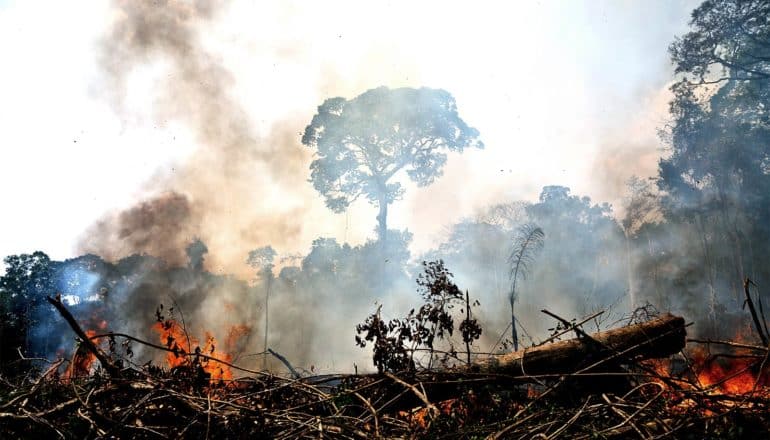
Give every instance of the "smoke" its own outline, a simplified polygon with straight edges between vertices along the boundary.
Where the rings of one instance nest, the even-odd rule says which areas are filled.
[[[257,136],[245,109],[229,94],[235,80],[218,57],[206,50],[200,38],[208,26],[224,9],[224,2],[209,0],[192,2],[172,1],[116,1],[114,21],[100,48],[100,62],[104,72],[110,101],[118,113],[127,113],[130,74],[155,63],[162,68],[164,76],[154,89],[153,117],[155,124],[166,124],[170,121],[180,122],[191,131],[199,148],[169,173],[159,175],[146,185],[147,198],[118,213],[110,213],[87,231],[79,247],[82,252],[93,252],[113,259],[135,253],[147,253],[162,257],[174,265],[184,262],[184,245],[194,237],[200,237],[212,250],[211,266],[243,272],[248,247],[269,241],[276,246],[295,245],[308,204],[271,204],[271,199],[279,197],[284,185],[304,180],[310,153],[301,147],[291,132],[297,121],[280,122],[266,137]],[[280,206],[284,211],[275,213],[275,206]]]
[[[114,19],[100,46],[100,60],[107,97],[117,114],[130,121],[134,115],[132,81],[137,72],[153,69],[151,122],[159,127],[179,123],[190,131],[197,149],[167,172],[160,171],[143,187],[143,195],[133,206],[106,214],[83,233],[77,250],[82,253],[94,253],[114,263],[120,273],[131,274],[133,282],[111,281],[109,276],[100,274],[100,285],[110,285],[113,311],[110,325],[153,341],[153,312],[160,303],[173,303],[185,316],[193,336],[199,337],[207,330],[224,339],[229,326],[241,324],[251,327],[246,352],[262,352],[266,277],[254,279],[256,270],[245,265],[249,250],[266,245],[293,250],[306,243],[305,223],[311,222],[315,233],[324,226],[317,213],[325,209],[321,199],[306,182],[312,152],[300,144],[300,132],[310,119],[308,115],[289,114],[260,135],[246,108],[232,94],[236,81],[219,56],[207,49],[203,37],[218,16],[225,12],[225,2],[212,0],[190,1],[141,1],[115,1]],[[270,317],[270,345],[303,367],[317,361],[332,369],[335,358],[351,369],[348,360],[364,355],[353,349],[352,331],[359,318],[364,316],[375,293],[368,286],[387,276],[366,271],[381,262],[374,243],[355,252],[364,254],[356,270],[346,269],[346,280],[313,278],[318,271],[323,278],[342,269],[326,267],[326,256],[291,268],[304,276],[298,282],[283,277],[275,281]],[[208,251],[201,266],[185,250],[194,240],[200,240]],[[402,255],[389,266],[402,275],[407,258]],[[358,301],[339,298],[339,291],[358,291]],[[345,319],[315,319],[343,311]],[[149,255],[162,260],[156,265],[145,263]],[[351,248],[334,245],[337,252],[351,252]],[[326,89],[334,82],[329,78],[319,86]],[[334,71],[324,73],[327,78],[335,77]],[[400,276],[391,272],[386,275],[392,279]],[[132,258],[143,263],[134,266]],[[243,280],[254,280],[252,287]]]
[[[145,185],[143,196],[131,207],[107,214],[84,232],[78,250],[116,261],[133,254],[150,254],[178,268],[189,263],[186,246],[199,238],[210,251],[205,260],[206,277],[189,267],[177,270],[137,268],[138,281],[121,287],[115,297],[128,330],[151,339],[152,310],[170,293],[196,330],[213,330],[223,337],[228,325],[247,324],[253,329],[248,351],[261,352],[264,298],[272,288],[269,344],[300,365],[322,362],[338,363],[336,370],[350,369],[349,360],[364,356],[352,343],[353,328],[373,306],[373,299],[382,300],[393,317],[415,305],[405,251],[410,239],[402,239],[399,258],[383,259],[371,242],[354,249],[330,239],[316,241],[299,266],[290,266],[269,285],[264,278],[249,287],[242,282],[210,277],[211,273],[232,273],[242,280],[254,278],[254,270],[244,264],[250,249],[270,244],[279,250],[300,248],[307,240],[306,224],[312,223],[314,235],[324,221],[316,214],[325,207],[306,180],[312,152],[300,144],[300,131],[311,118],[306,114],[290,114],[260,134],[245,107],[235,95],[235,76],[205,41],[205,34],[226,9],[226,2],[213,0],[183,1],[117,1],[109,32],[100,45],[100,60],[109,100],[116,112],[131,120],[132,76],[149,68],[154,70],[156,81],[151,89],[153,123],[161,127],[178,122],[191,132],[196,149],[167,172],[161,172]],[[531,211],[503,225],[480,218],[425,256],[447,257],[449,269],[456,273],[458,284],[483,301],[479,315],[490,325],[484,336],[486,346],[492,345],[507,323],[506,297],[508,282],[508,242],[517,223],[537,219],[546,232],[546,249],[530,280],[522,288],[521,321],[532,333],[548,331],[537,309],[546,307],[566,317],[589,314],[590,307],[610,304],[625,293],[628,266],[622,234],[606,209],[598,208],[587,199],[569,195],[568,189],[562,199],[533,205],[553,210]],[[604,132],[595,162],[596,200],[618,197],[630,175],[654,175],[657,163],[655,131],[669,95],[653,92],[643,96],[650,113],[626,119],[619,129]],[[458,190],[480,173],[490,183],[495,175],[512,175],[510,166],[494,164],[493,172],[450,159],[446,177],[424,193],[408,188],[417,223],[432,224],[454,220],[453,214],[500,201],[500,195],[515,192],[506,185],[479,185],[474,193]],[[315,85],[324,95],[349,94],[372,87],[367,72],[389,63],[377,56],[358,78],[344,77],[329,68]],[[651,295],[674,284],[657,280],[666,268],[656,250],[636,244],[633,266],[641,278],[654,271],[655,284],[637,287]],[[291,46],[282,46],[280,56],[290,58],[296,54]],[[531,165],[525,156],[520,162],[523,169]],[[380,279],[391,279],[391,285],[383,286]],[[377,85],[389,82],[380,76]]]
[[[658,162],[664,153],[663,144],[658,134],[668,123],[668,105],[673,96],[669,89],[670,83],[660,79],[658,88],[646,88],[635,92],[630,100],[642,105],[633,106],[633,112],[628,108],[624,110],[625,115],[613,121],[614,126],[605,128],[598,142],[598,152],[593,159],[591,184],[592,192],[595,198],[610,202],[615,209],[616,216],[621,219],[624,215],[624,205],[621,200],[627,192],[626,184],[634,175],[644,178],[658,176]]]
[[[94,251],[107,260],[116,260],[123,256],[135,253],[146,253],[162,259],[173,265],[182,265],[185,261],[183,250],[199,230],[193,222],[194,216],[190,200],[184,195],[173,192],[167,192],[141,202],[135,206],[100,220],[88,230],[82,242],[82,248]]]

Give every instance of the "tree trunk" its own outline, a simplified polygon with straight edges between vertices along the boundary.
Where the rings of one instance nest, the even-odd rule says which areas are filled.
[[[265,315],[264,344],[263,367],[262,365],[263,371],[267,371],[267,359],[268,347],[269,317],[269,301],[270,291],[272,279],[272,273],[268,273],[265,301]]]
[[[624,230],[625,243],[626,259],[626,265],[628,289],[628,295],[630,307],[633,311],[636,307],[636,301],[637,303],[635,288],[635,284],[634,275],[632,267],[631,254],[631,239],[627,230]]]
[[[557,342],[502,355],[494,355],[475,362],[469,369],[474,372],[495,373],[517,376],[551,374],[567,374],[604,367],[624,361],[664,357],[677,353],[684,348],[686,335],[684,318],[667,314],[648,322],[596,333],[586,337]]]
[[[387,238],[387,218],[388,204],[385,200],[381,199],[379,201],[379,213],[377,217],[378,223],[378,239],[383,246]]]
[[[515,298],[513,292],[510,297],[511,315],[511,328],[512,342],[514,351],[518,351],[518,337],[516,329],[515,315],[514,310],[515,312]]]

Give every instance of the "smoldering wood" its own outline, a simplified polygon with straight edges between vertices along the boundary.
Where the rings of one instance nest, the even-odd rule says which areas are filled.
[[[507,354],[495,355],[474,362],[468,369],[473,372],[505,374],[515,376],[554,374],[566,374],[591,371],[612,364],[656,358],[663,358],[679,352],[685,347],[686,341],[685,320],[681,317],[667,314],[646,322],[615,329],[594,333],[590,335],[521,350]]]
[[[213,381],[199,385],[192,376],[158,368],[125,369],[120,381],[106,381],[97,376],[86,376],[67,387],[52,373],[45,373],[32,385],[25,375],[15,385],[4,378],[0,383],[0,425],[9,438],[43,437],[52,435],[67,438],[113,437],[118,438],[244,438],[257,437],[284,438],[432,438],[443,432],[455,437],[517,438],[625,438],[636,433],[641,437],[674,437],[683,432],[699,438],[734,429],[736,417],[743,423],[747,438],[762,438],[770,428],[770,394],[764,380],[752,394],[733,394],[702,387],[697,378],[699,365],[686,363],[687,373],[672,376],[670,371],[628,372],[640,383],[630,392],[616,393],[606,388],[613,375],[599,372],[590,376],[598,387],[574,393],[573,380],[553,380],[545,391],[532,393],[511,384],[532,382],[534,377],[519,377],[512,381],[500,374],[466,374],[462,371],[425,371],[399,376],[394,374],[340,375],[294,379],[238,368],[254,375],[231,382]],[[597,362],[619,355],[628,361],[662,353],[661,344],[667,341],[669,350],[684,340],[668,340],[668,334],[684,334],[684,320],[668,315],[657,320],[607,332],[583,335],[577,339]],[[123,337],[166,352],[168,348],[119,333],[91,336],[92,340],[104,337]],[[576,340],[553,343],[524,351],[525,366],[530,366],[528,354],[565,345]],[[767,353],[767,348],[723,341],[706,341],[745,348]],[[682,387],[665,387],[668,380],[675,379]],[[576,323],[564,331],[574,331]]]

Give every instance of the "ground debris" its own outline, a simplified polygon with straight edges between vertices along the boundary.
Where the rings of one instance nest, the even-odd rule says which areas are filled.
[[[332,375],[295,379],[266,374],[203,385],[193,379],[194,375],[162,369],[126,370],[117,378],[99,374],[78,378],[42,376],[38,382],[15,385],[5,379],[0,387],[0,430],[10,438],[36,438],[53,435],[62,438],[401,438],[752,438],[770,429],[770,392],[759,379],[743,392],[726,393],[718,384],[700,384],[694,367],[678,369],[666,364],[630,366],[626,374],[630,388],[603,392],[573,385],[574,375],[551,377],[524,377],[462,372],[423,372],[407,375]],[[609,373],[593,373],[582,378],[601,383]],[[760,379],[764,366],[762,357],[750,368]]]

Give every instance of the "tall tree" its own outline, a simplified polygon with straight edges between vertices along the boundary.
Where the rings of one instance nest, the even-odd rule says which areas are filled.
[[[10,255],[4,258],[5,267],[5,274],[0,277],[0,320],[0,334],[2,342],[0,346],[0,362],[17,357],[16,350],[21,348],[27,356],[31,347],[30,337],[32,329],[40,320],[39,312],[45,302],[45,296],[55,294],[56,285],[53,276],[55,265],[45,253],[38,251],[31,254]]]
[[[623,207],[624,215],[620,222],[624,234],[626,267],[628,283],[628,299],[631,307],[635,307],[637,303],[637,291],[636,272],[633,267],[632,240],[636,239],[639,231],[643,226],[660,220],[662,216],[659,205],[659,196],[655,193],[650,179],[642,179],[633,175],[626,183],[626,195],[623,201]],[[653,252],[652,244],[650,240],[649,253]],[[657,275],[653,273],[653,280]]]
[[[269,328],[269,303],[270,291],[274,277],[273,272],[274,265],[273,261],[277,253],[271,246],[265,246],[250,251],[248,255],[247,262],[251,267],[257,270],[257,277],[265,283],[265,306],[264,321],[265,319],[264,338],[263,370],[267,369],[268,336]]]
[[[723,260],[733,273],[725,274],[738,298],[744,276],[770,279],[761,262],[770,255],[770,249],[765,244],[770,238],[770,195],[770,115],[767,110],[770,105],[770,2],[759,0],[729,0],[725,1],[706,1],[693,11],[689,32],[671,44],[670,52],[680,80],[672,87],[674,98],[669,106],[672,120],[668,133],[671,155],[660,162],[659,186],[667,195],[663,200],[664,213],[671,220],[680,220],[698,226],[705,246],[728,250]]]
[[[404,190],[399,182],[394,181],[401,170],[420,187],[427,186],[442,174],[442,169],[447,159],[447,150],[460,152],[469,147],[483,148],[478,131],[465,123],[459,116],[454,98],[445,90],[426,88],[406,88],[392,89],[381,87],[366,92],[351,100],[338,97],[325,100],[305,130],[301,143],[315,150],[316,158],[311,165],[311,180],[316,190],[324,196],[327,207],[338,213],[346,210],[349,205],[361,196],[365,196],[369,202],[378,206],[378,238],[382,243],[387,238],[387,206],[402,196]]]

